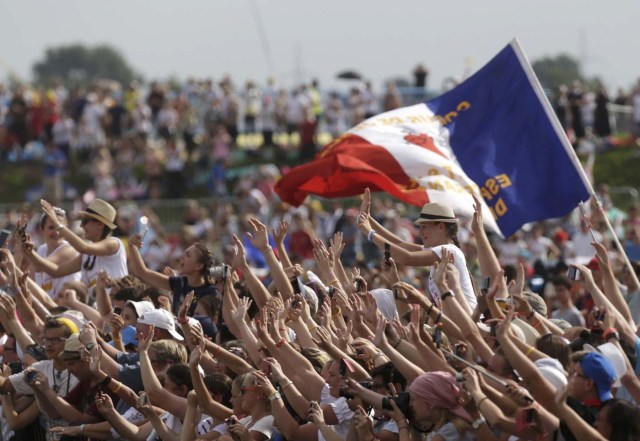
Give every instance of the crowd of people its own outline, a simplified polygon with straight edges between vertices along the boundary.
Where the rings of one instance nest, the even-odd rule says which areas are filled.
[[[640,265],[633,263],[630,274],[603,221],[616,213],[607,204],[606,188],[599,189],[604,205],[592,204],[585,217],[573,216],[537,225],[503,242],[486,234],[478,200],[472,220],[458,219],[448,206],[431,202],[410,220],[403,207],[367,193],[353,207],[335,205],[326,211],[313,200],[298,209],[282,207],[279,212],[261,212],[249,206],[212,221],[197,205],[171,258],[151,244],[162,235],[162,224],[150,209],[135,211],[97,199],[69,214],[43,199],[40,210],[13,219],[12,232],[0,254],[1,439],[256,440],[400,441],[417,440],[640,440],[639,340],[636,325],[640,319]],[[640,231],[638,214],[618,215],[621,236]]]

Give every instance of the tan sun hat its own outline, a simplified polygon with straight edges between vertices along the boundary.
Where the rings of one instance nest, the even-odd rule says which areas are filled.
[[[434,222],[457,223],[457,219],[452,209],[449,207],[439,203],[428,203],[423,206],[420,216],[414,223],[417,224],[424,222]]]
[[[116,209],[111,205],[103,200],[99,199],[94,199],[88,206],[86,210],[78,212],[80,215],[90,217],[99,221],[104,224],[112,230],[116,228],[116,225],[114,223],[116,216]]]

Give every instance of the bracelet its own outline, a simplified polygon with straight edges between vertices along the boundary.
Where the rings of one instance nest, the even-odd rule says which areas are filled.
[[[367,237],[368,242],[372,242],[373,241],[373,237],[375,234],[375,230],[372,229],[368,234]]]
[[[442,302],[446,299],[450,297],[454,297],[454,296],[453,292],[449,290],[450,291],[448,291],[441,295],[441,302]]]
[[[281,390],[283,390],[283,391],[288,387],[292,385],[293,383],[290,379],[286,384],[282,386],[281,384]]]
[[[603,334],[604,339],[607,341],[611,338],[615,338],[619,340],[619,334],[617,330],[618,329],[611,327],[613,328],[608,328]]]
[[[402,338],[399,338],[397,342],[393,345],[391,346],[395,349],[397,349],[401,343],[402,342]]]
[[[476,404],[476,408],[479,410],[482,403],[486,400],[488,400],[488,398],[489,397],[485,396],[479,400]]]
[[[318,329],[318,326],[316,326],[310,329],[308,329],[308,330],[310,334],[314,332],[315,332],[316,329]]]
[[[118,342],[118,343],[122,342],[122,339],[120,338],[112,338],[113,342]]]
[[[81,424],[80,427],[80,436],[84,436],[84,432],[85,424]]]
[[[108,375],[105,378],[99,382],[99,385],[103,387],[104,387],[108,386],[111,382],[112,381],[112,377]]]
[[[529,346],[529,348],[525,354],[526,357],[530,357],[529,356],[533,351],[535,348],[533,346]]]
[[[213,359],[215,359],[219,354],[221,350],[221,346],[219,345],[217,345],[217,349],[215,353],[212,356]]]
[[[116,382],[117,385],[116,386],[112,391],[112,392],[117,393],[122,387],[122,383],[118,382]]]
[[[280,349],[282,345],[283,346],[286,342],[287,341],[283,338],[278,342],[276,343],[275,347],[278,349]]]
[[[341,283],[340,282],[337,278],[335,279],[334,279],[330,282],[326,285],[330,286],[337,283]]]
[[[433,309],[435,305],[432,303],[429,307],[426,312],[426,316],[429,316]]]

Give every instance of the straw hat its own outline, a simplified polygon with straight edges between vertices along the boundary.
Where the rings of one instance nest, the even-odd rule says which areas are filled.
[[[111,205],[103,200],[99,199],[94,199],[88,206],[86,210],[78,212],[80,215],[90,217],[99,221],[104,224],[112,230],[116,228],[116,225],[114,223],[116,216],[116,209]]]
[[[423,206],[420,216],[414,223],[417,224],[424,222],[434,222],[457,223],[457,219],[452,209],[449,207],[439,203],[428,203]]]

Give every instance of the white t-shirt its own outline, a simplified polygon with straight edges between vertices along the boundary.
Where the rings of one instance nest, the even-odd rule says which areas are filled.
[[[355,414],[348,406],[346,398],[342,397],[337,398],[330,395],[330,389],[328,384],[325,384],[322,390],[320,404],[330,404],[338,421],[338,425],[330,425],[331,429],[335,431],[342,439],[346,439],[351,422]],[[318,430],[318,441],[326,441],[321,432]]]
[[[81,272],[76,272],[62,277],[56,278],[51,276],[45,272],[35,272],[35,281],[50,297],[54,297],[58,292],[62,285],[68,281],[80,281],[81,277]],[[38,255],[46,259],[46,258],[54,255],[65,247],[70,246],[67,241],[63,241],[58,247],[49,254],[48,254],[48,248],[47,244],[43,244],[38,247],[37,252]]]
[[[467,267],[466,266],[466,259],[462,251],[456,246],[452,244],[447,244],[430,248],[440,259],[442,255],[442,250],[446,248],[454,257],[454,264],[460,274],[460,285],[469,306],[472,311],[477,307],[477,299],[475,295]],[[441,307],[440,295],[441,295],[433,279],[433,275],[435,270],[433,266],[430,269],[430,274],[428,284],[431,294],[438,307]]]
[[[49,385],[59,396],[64,397],[68,394],[68,392],[74,389],[78,383],[78,379],[66,370],[60,371],[55,370],[53,364],[53,360],[43,360],[35,363],[30,367],[42,373],[47,377]],[[27,383],[25,377],[25,372],[20,373],[9,376],[9,380],[18,394],[27,395],[33,395],[33,390]]]
[[[160,416],[161,421],[163,421],[167,428],[179,436],[182,429],[182,423],[179,418],[167,412]],[[147,441],[155,441],[158,439],[160,439],[155,429],[153,429],[151,433],[147,438]]]
[[[124,245],[120,239],[116,238],[110,238],[109,240],[118,240],[118,250],[113,255],[104,256],[82,255],[81,269],[82,277],[82,282],[90,288],[95,285],[100,271],[104,270],[109,277],[116,279],[128,275],[126,252]]]

